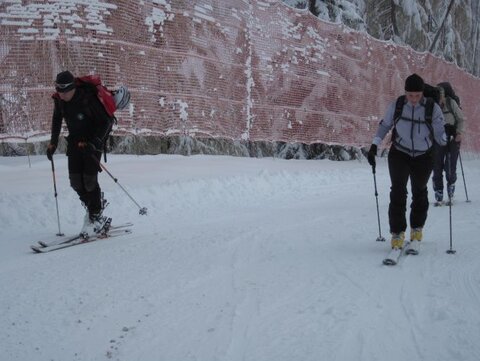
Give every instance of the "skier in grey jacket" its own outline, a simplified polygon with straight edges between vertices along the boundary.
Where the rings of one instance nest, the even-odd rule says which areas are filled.
[[[388,156],[388,163],[391,182],[390,201],[388,214],[390,229],[392,236],[391,244],[394,249],[403,249],[407,224],[406,220],[407,184],[410,178],[412,198],[410,217],[411,241],[422,241],[422,230],[426,220],[429,206],[427,184],[433,168],[433,145],[435,140],[438,144],[446,144],[446,139],[443,114],[439,106],[434,103],[431,122],[426,120],[426,106],[427,100],[423,97],[424,83],[423,79],[415,73],[406,78],[405,87],[405,102],[400,117],[394,119],[396,101],[392,102],[387,109],[385,116],[379,125],[368,154],[368,162],[374,167],[377,148],[391,129],[392,131],[392,144]]]

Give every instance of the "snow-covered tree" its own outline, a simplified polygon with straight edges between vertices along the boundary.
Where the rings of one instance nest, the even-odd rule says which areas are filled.
[[[318,17],[329,21],[342,23],[354,29],[367,32],[378,39],[394,41],[401,44],[406,44],[419,51],[429,51],[449,61],[454,62],[474,75],[480,75],[480,32],[479,28],[480,14],[480,1],[476,0],[307,0],[283,0],[287,5],[298,8],[308,9]]]

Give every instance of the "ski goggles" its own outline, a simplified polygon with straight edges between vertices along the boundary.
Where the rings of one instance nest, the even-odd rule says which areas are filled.
[[[64,84],[56,83],[55,81],[55,87],[56,91],[61,93],[69,91],[76,87],[74,82],[72,82]]]

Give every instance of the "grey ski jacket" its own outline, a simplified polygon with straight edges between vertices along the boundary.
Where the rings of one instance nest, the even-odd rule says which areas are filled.
[[[409,102],[405,102],[401,117],[397,120],[393,120],[395,109],[396,101],[393,101],[388,107],[385,115],[380,123],[372,144],[379,146],[389,131],[395,126],[395,136],[393,140],[393,144],[397,149],[414,157],[424,154],[432,147],[434,139],[440,145],[446,145],[446,136],[444,128],[445,123],[441,108],[435,103],[432,116],[432,123],[428,124],[425,120],[425,105],[426,101],[423,97],[418,104],[414,106]]]

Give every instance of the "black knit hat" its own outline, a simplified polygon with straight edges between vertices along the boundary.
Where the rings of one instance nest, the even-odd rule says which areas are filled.
[[[423,79],[418,75],[414,73],[406,78],[405,85],[405,91],[412,92],[423,92],[424,90],[425,85]]]
[[[70,91],[71,90],[75,88],[75,79],[72,73],[68,71],[64,71],[57,74],[55,82],[55,87],[56,91],[61,93]]]

